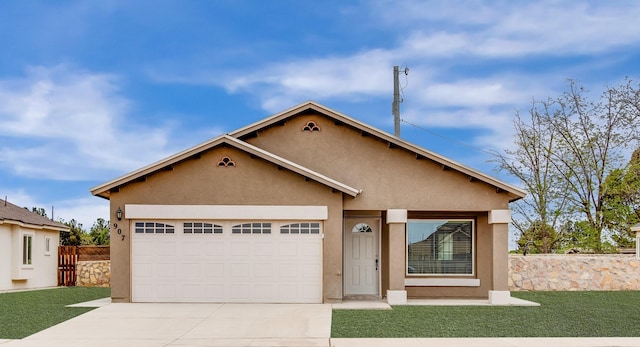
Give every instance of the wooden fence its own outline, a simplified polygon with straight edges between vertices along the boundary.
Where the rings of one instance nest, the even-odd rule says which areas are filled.
[[[59,246],[58,251],[58,286],[76,286],[77,268],[78,261],[110,260],[110,246]]]
[[[77,250],[77,246],[59,246],[58,251],[58,286],[75,286],[76,280],[76,266],[78,259]]]
[[[106,260],[110,260],[110,246],[77,246],[78,257],[78,261],[87,261]]]

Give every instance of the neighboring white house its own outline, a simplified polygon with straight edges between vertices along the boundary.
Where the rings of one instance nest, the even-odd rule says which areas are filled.
[[[52,287],[57,286],[57,251],[60,231],[69,231],[68,227],[8,202],[5,200],[0,202],[0,291]]]
[[[640,259],[640,223],[637,224],[631,227],[631,231],[636,233],[636,257]]]

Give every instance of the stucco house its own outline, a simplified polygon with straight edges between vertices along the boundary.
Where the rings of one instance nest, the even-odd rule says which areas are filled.
[[[218,137],[91,189],[92,194],[110,200],[112,288],[111,293],[114,302],[338,302],[344,299],[386,298],[392,304],[406,303],[407,298],[489,298],[492,303],[504,303],[510,299],[507,284],[509,203],[525,196],[522,190],[379,130],[314,102],[307,102],[222,136]]]
[[[69,231],[68,227],[13,204],[3,199],[0,203],[0,291],[11,290],[31,289],[57,286],[58,248],[60,231]]]

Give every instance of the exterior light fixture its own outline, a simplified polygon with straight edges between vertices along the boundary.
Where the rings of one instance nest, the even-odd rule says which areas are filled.
[[[123,213],[120,207],[119,206],[116,212],[116,216],[118,221],[121,221],[122,219]]]

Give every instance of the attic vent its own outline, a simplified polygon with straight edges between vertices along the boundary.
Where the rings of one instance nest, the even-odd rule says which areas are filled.
[[[304,127],[303,127],[302,131],[315,132],[321,131],[320,130],[320,129],[315,121],[308,121]]]
[[[234,167],[236,166],[235,162],[229,158],[231,157],[225,156],[218,162],[217,166],[220,167]]]

